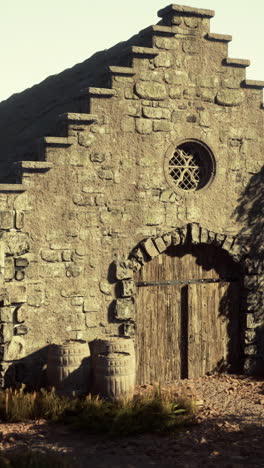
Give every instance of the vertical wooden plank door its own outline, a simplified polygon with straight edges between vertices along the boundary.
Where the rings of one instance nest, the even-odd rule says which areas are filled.
[[[204,284],[198,283],[188,285],[188,378],[194,378],[199,377],[214,371],[227,370],[231,365],[234,369],[239,358],[239,330],[238,325],[239,303],[239,286],[237,282],[221,282]]]
[[[237,275],[229,257],[210,246],[188,246],[171,250],[147,263],[138,274],[136,280],[138,284],[136,302],[136,335],[135,339],[137,363],[137,384],[171,381],[180,378],[194,378],[235,363],[239,360],[239,283],[221,280],[230,274]],[[164,285],[164,281],[172,281],[172,284]],[[188,285],[188,280],[195,282]]]

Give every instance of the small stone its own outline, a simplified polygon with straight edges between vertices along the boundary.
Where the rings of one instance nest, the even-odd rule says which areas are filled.
[[[136,119],[136,129],[138,133],[144,134],[148,134],[152,132],[152,121],[148,119],[147,119],[139,118],[141,119]]]
[[[85,147],[89,147],[95,142],[96,138],[94,135],[94,134],[86,132],[80,132],[78,136],[78,141],[81,146]]]
[[[161,132],[171,132],[172,130],[172,123],[168,121],[160,120],[162,121],[154,121],[154,131]]]

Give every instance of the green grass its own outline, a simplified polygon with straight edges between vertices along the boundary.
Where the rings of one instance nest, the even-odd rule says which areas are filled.
[[[29,420],[45,419],[50,421],[63,423],[74,429],[85,431],[92,434],[124,435],[139,434],[150,432],[163,433],[174,432],[181,426],[194,421],[194,407],[190,401],[186,400],[181,401],[171,393],[164,393],[159,388],[129,400],[124,400],[113,403],[90,395],[84,398],[59,396],[54,390],[49,392],[43,389],[39,392],[29,393],[23,387],[18,390],[8,390],[0,392],[0,417],[2,421],[11,422],[19,422]]]

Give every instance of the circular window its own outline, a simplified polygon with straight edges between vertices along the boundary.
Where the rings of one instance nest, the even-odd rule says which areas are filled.
[[[168,152],[166,159],[166,166],[165,170],[167,179],[170,185],[175,189],[186,192],[191,192],[199,190],[206,186],[212,179],[215,171],[215,165],[213,155],[210,149],[203,143],[193,140],[189,140],[180,144]]]

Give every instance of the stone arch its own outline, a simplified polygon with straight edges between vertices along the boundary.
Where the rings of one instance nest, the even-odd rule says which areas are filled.
[[[145,263],[163,253],[171,246],[175,246],[184,245],[187,240],[193,244],[210,244],[225,250],[236,263],[243,262],[246,257],[247,251],[246,246],[241,246],[237,237],[229,235],[216,233],[195,223],[191,223],[173,230],[163,235],[155,237],[150,237],[141,241],[132,251],[127,258],[122,261],[115,261],[116,271],[116,277],[118,284],[118,296],[115,307],[115,316],[118,320],[123,321],[123,333],[129,335],[133,327],[135,317],[134,302],[134,297],[136,293],[136,285],[134,281],[134,273],[139,271],[143,267]]]
[[[257,334],[258,328],[256,324],[262,323],[263,304],[259,303],[263,295],[264,273],[264,261],[250,256],[248,247],[241,242],[239,236],[217,233],[201,226],[197,223],[191,223],[159,236],[150,237],[141,241],[131,252],[126,259],[115,262],[117,287],[118,294],[115,303],[115,317],[120,324],[120,335],[133,336],[135,327],[135,302],[136,286],[133,275],[140,270],[145,264],[166,251],[169,246],[184,245],[187,240],[195,244],[210,244],[223,249],[230,255],[234,262],[240,263],[242,272],[241,297],[241,311],[244,317],[244,365],[244,372],[250,375],[261,372],[260,367],[263,361],[262,350],[263,345],[258,343],[258,338]]]

